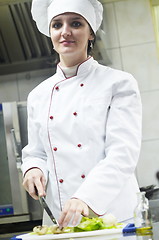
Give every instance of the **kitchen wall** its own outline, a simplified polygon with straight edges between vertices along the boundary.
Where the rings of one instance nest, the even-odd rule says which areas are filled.
[[[159,60],[158,56],[150,5],[149,0],[135,0],[111,1],[103,0],[104,4],[104,21],[103,28],[106,32],[105,41],[105,45],[107,52],[109,66],[127,71],[133,74],[138,82],[141,94],[143,105],[143,137],[141,153],[138,166],[136,172],[140,186],[143,186],[153,184],[158,184],[155,175],[157,170],[159,171],[158,157],[159,153],[159,113],[158,109],[159,101]],[[11,101],[25,101],[29,92],[39,83],[54,73],[54,69],[47,69],[45,70],[22,73],[4,76],[0,76],[0,102]]]
[[[13,74],[3,76],[2,74],[0,77],[0,102],[17,101],[25,101],[27,98],[29,92],[36,86],[45,79],[46,79],[50,76],[55,72],[55,70],[50,68],[51,69],[44,69],[37,71],[28,72]]]
[[[106,32],[107,40],[107,51],[112,62],[112,66],[132,73],[138,82],[143,104],[143,136],[141,153],[136,173],[137,175],[140,186],[144,186],[154,184],[158,185],[155,175],[159,169],[159,126],[159,59],[157,51],[157,46],[155,36],[150,4],[149,0],[128,0],[126,1],[119,1],[107,3],[104,4],[105,12],[105,24],[104,28]]]

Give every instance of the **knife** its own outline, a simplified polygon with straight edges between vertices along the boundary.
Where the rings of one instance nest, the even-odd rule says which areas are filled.
[[[39,197],[39,199],[40,203],[49,216],[53,223],[59,225],[57,222],[50,209],[48,206],[48,203],[47,205],[46,201],[44,197]]]

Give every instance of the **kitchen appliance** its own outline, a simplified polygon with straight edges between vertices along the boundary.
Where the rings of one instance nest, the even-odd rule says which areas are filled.
[[[151,186],[148,186],[140,188],[141,191],[145,191],[146,192],[146,196],[149,201],[149,205],[151,214],[152,221],[153,223],[158,222],[159,222],[159,188],[154,185],[149,185]]]
[[[26,102],[8,102],[0,104],[0,194],[0,224],[10,223],[15,222],[22,222],[42,219],[42,210],[39,201],[34,200],[27,194],[22,185],[21,159],[21,151],[23,147],[27,144],[27,117]]]

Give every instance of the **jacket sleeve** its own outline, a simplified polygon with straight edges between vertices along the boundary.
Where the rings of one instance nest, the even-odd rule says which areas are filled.
[[[36,112],[37,106],[34,105],[36,105],[36,101],[32,95],[32,92],[31,92],[28,97],[27,105],[28,121],[28,145],[25,146],[22,151],[22,166],[21,168],[24,175],[25,173],[25,172],[32,168],[38,168],[42,170],[45,176],[45,177],[47,181],[47,173],[46,160],[47,160],[45,151],[39,135],[39,126]]]
[[[112,89],[112,98],[106,123],[105,148],[105,158],[100,160],[96,166],[90,171],[86,179],[75,193],[73,197],[81,199],[88,204],[89,207],[99,215],[105,214],[109,208],[110,204],[116,199],[121,192],[126,181],[133,176],[137,163],[139,157],[141,142],[141,131],[142,113],[141,100],[137,84],[135,79],[131,75],[127,74],[125,78],[121,79],[113,84]]]

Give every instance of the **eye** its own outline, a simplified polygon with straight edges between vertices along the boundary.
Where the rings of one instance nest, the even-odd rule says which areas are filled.
[[[52,28],[58,29],[63,25],[59,22],[55,22],[57,23],[52,23]]]
[[[77,28],[81,26],[82,25],[81,22],[77,21],[73,21],[71,25],[73,26],[71,27]]]

